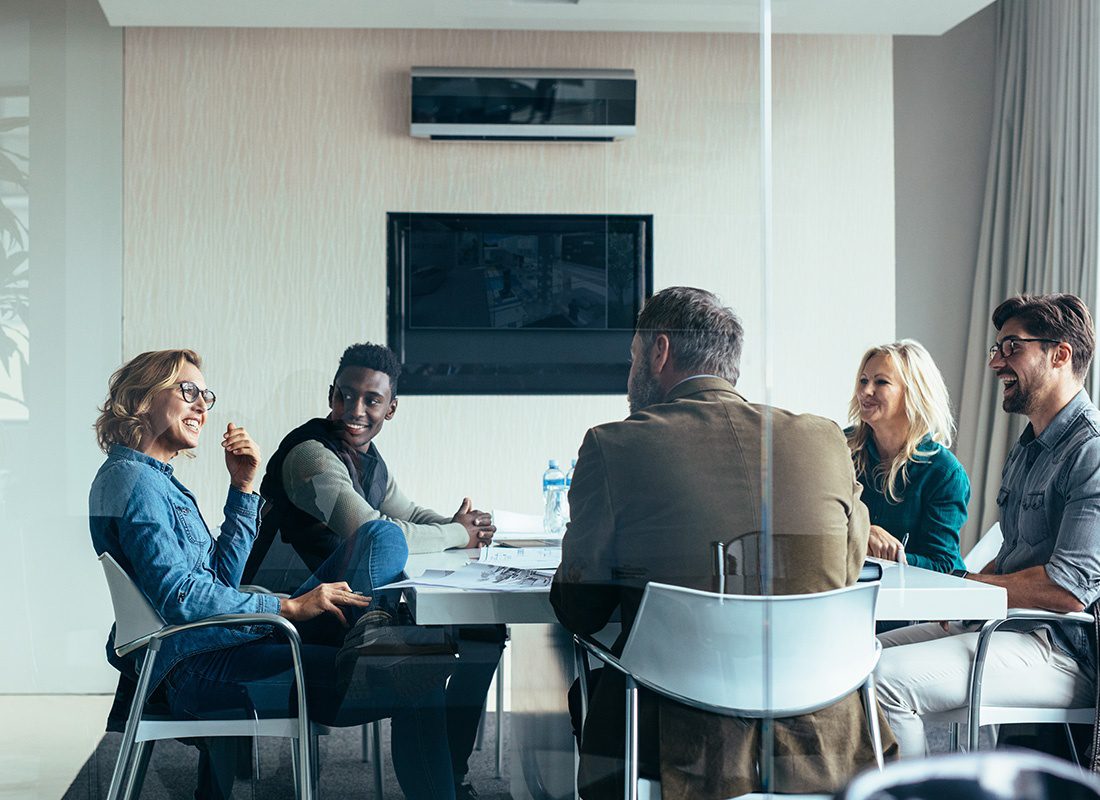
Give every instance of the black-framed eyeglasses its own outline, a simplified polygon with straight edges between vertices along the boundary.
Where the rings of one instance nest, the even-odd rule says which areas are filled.
[[[988,354],[989,360],[992,360],[998,352],[1006,359],[1010,358],[1019,347],[1019,343],[1032,342],[1040,342],[1056,344],[1060,344],[1062,340],[1055,340],[1047,338],[1032,338],[1006,337],[1006,338],[992,345],[989,349]]]
[[[184,400],[189,403],[193,403],[201,395],[208,409],[214,406],[216,399],[215,393],[211,389],[200,390],[198,386],[193,382],[189,381],[185,381],[178,384],[179,389]]]

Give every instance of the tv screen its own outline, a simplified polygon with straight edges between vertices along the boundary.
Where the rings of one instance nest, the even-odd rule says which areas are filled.
[[[431,214],[391,212],[388,216],[389,298],[389,343],[405,363],[400,391],[414,394],[625,393],[634,320],[652,285],[652,216],[629,215]]]

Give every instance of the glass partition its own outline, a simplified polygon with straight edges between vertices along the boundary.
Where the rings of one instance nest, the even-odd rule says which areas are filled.
[[[453,625],[477,672],[452,715],[469,723],[487,703],[486,747],[451,765],[458,783],[470,778],[484,797],[573,797],[578,768],[567,698],[578,672],[571,632],[589,633],[622,656],[648,582],[705,590],[719,608],[746,601],[737,655],[756,654],[733,683],[755,693],[751,712],[722,719],[647,694],[641,702],[640,770],[673,797],[756,792],[770,773],[774,790],[832,792],[869,759],[856,697],[846,699],[836,719],[771,720],[766,709],[785,703],[791,673],[812,684],[828,672],[810,651],[830,642],[789,635],[789,598],[849,586],[863,561],[867,528],[844,430],[862,419],[854,394],[864,352],[902,337],[923,338],[959,398],[989,133],[994,19],[990,10],[940,38],[793,27],[767,0],[733,3],[689,32],[457,29],[109,27],[95,0],[6,1],[0,33],[0,552],[19,576],[0,590],[13,616],[0,688],[28,717],[65,718],[56,695],[88,694],[67,768],[37,755],[16,755],[14,773],[73,798],[103,796],[120,735],[99,737],[118,675],[102,658],[113,611],[88,537],[87,490],[103,459],[92,428],[113,370],[143,351],[188,347],[202,356],[202,380],[217,393],[194,457],[171,459],[172,471],[218,537],[230,479],[219,441],[230,425],[245,427],[262,453],[254,487],[286,515],[285,460],[309,423],[358,437],[336,474],[353,496],[316,501],[312,520],[327,530],[348,507],[398,520],[410,549],[407,573],[466,569],[482,514],[495,514],[498,540],[552,546],[568,514],[562,582],[588,590],[571,595],[418,592],[412,609],[421,625]],[[678,362],[713,345],[663,318],[634,337],[638,305],[671,286],[712,291],[740,320],[739,356]],[[392,344],[409,380],[384,373],[383,414],[349,423],[345,407],[368,393],[341,380],[340,360],[349,344]],[[247,582],[290,595],[312,572],[296,534],[276,525],[261,533]],[[633,126],[615,113],[616,141],[577,133],[601,120],[601,82],[570,75],[579,69],[637,78]],[[322,792],[362,770],[367,734],[357,727],[322,738]],[[284,741],[253,750],[259,771],[238,770],[259,796],[286,790],[291,759]],[[145,776],[152,792],[193,780],[199,753],[166,741]],[[593,741],[622,734],[622,696],[614,682],[592,687]],[[570,141],[514,141],[492,125],[571,126]],[[698,632],[698,660],[724,661],[693,610],[657,633]],[[581,780],[621,781],[618,753],[598,753],[581,768]],[[846,733],[827,754],[813,751],[799,725],[835,724]],[[446,103],[412,102],[413,69],[429,76]],[[563,76],[508,80],[500,68],[563,69]],[[486,689],[507,623],[509,642],[493,691]],[[471,725],[448,744],[464,754],[477,732]],[[495,720],[507,712],[499,776]],[[21,737],[19,726],[3,723],[4,743]],[[350,451],[372,453],[371,474]]]

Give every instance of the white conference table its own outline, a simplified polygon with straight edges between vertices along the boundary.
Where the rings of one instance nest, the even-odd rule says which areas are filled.
[[[508,749],[513,799],[562,800],[574,797],[575,766],[572,734],[566,708],[566,693],[575,676],[571,637],[557,622],[547,592],[488,592],[432,587],[419,587],[405,591],[418,623],[433,625],[474,624],[507,624],[511,626],[511,676],[508,688],[510,705]],[[909,566],[886,567],[881,581],[876,616],[880,620],[943,620],[1000,618],[1008,612],[1005,589]],[[429,569],[458,569],[477,554],[472,550],[410,556],[406,571],[412,578]],[[612,638],[618,633],[618,624],[605,629]]]
[[[910,566],[887,566],[881,579],[876,615],[879,621],[920,620],[990,619],[1006,616],[1007,596],[1003,588]],[[434,587],[419,587],[408,593],[418,623],[432,625],[459,624],[555,624],[557,620],[550,605],[548,592],[485,592]],[[410,556],[406,570],[412,578],[429,569],[457,569],[476,556],[476,551],[454,550],[441,553]]]

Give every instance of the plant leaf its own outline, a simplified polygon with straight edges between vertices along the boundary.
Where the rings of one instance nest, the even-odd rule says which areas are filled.
[[[27,192],[29,185],[27,173],[18,166],[14,161],[4,154],[0,153],[0,181],[6,181],[14,183]]]
[[[26,155],[5,147],[0,147],[0,152],[8,155],[14,158],[29,164],[29,157]]]
[[[17,342],[4,331],[3,328],[0,328],[0,366],[10,377],[12,373],[9,366],[12,357],[18,353],[18,349]]]
[[[0,233],[7,233],[14,242],[21,248],[25,247],[26,243],[23,234],[24,227],[15,214],[2,203],[0,203]]]
[[[0,132],[6,132],[29,126],[29,117],[11,117],[0,119]]]

